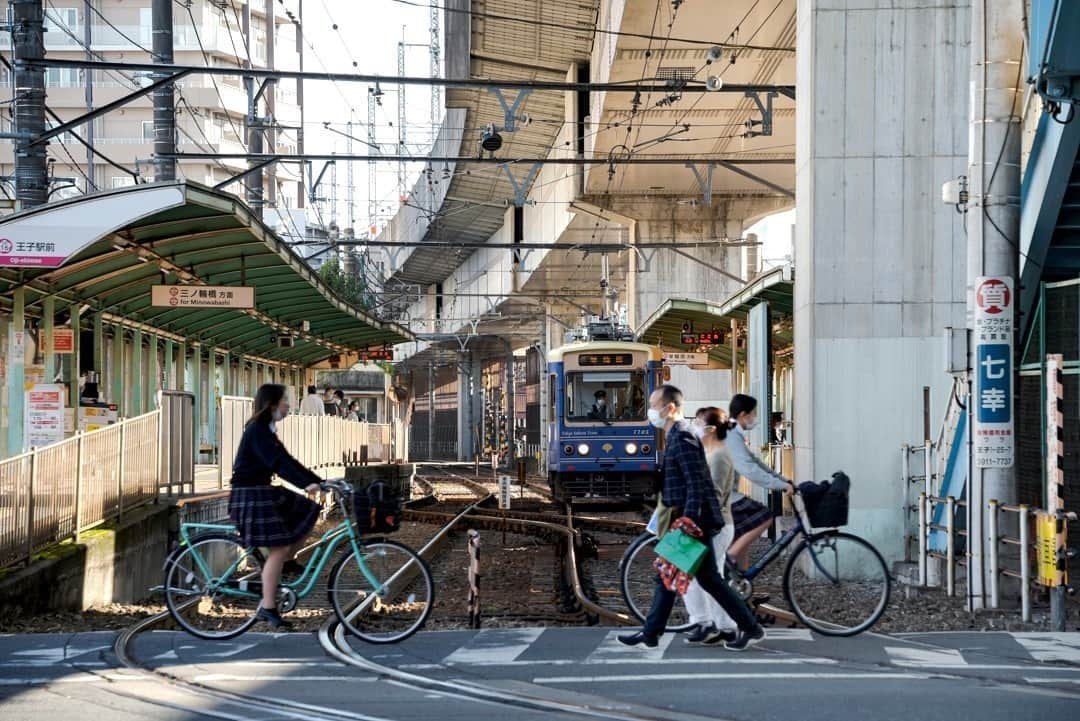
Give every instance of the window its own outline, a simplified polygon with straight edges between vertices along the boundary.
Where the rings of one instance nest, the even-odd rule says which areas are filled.
[[[548,422],[554,423],[556,420],[556,403],[557,381],[557,376],[554,374],[550,374],[549,377],[548,400]]]
[[[144,141],[149,142],[155,141],[154,123],[151,119],[150,121],[142,121],[142,137]]]
[[[152,37],[152,8],[140,8],[139,17],[139,43],[145,47],[150,48],[153,41]]]
[[[79,35],[78,12],[76,8],[66,8],[46,7],[44,23],[46,32],[45,39],[47,44],[53,45],[62,44],[66,45],[77,44],[80,39]]]
[[[115,189],[134,186],[135,182],[132,176],[124,175],[126,176],[113,176],[110,183],[112,188]]]
[[[78,87],[82,85],[82,70],[78,68],[48,68],[46,71],[46,85],[52,87]]]
[[[637,370],[624,371],[571,372],[566,374],[566,383],[564,405],[565,418],[569,421],[641,421],[645,419],[645,372]]]

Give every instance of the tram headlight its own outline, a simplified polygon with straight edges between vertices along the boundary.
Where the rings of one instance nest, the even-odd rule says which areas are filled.
[[[577,446],[577,453],[582,456],[587,456],[590,451],[590,446],[586,443],[582,443]]]
[[[638,451],[638,447],[636,443],[632,442],[628,442],[625,447],[625,450],[628,455],[636,455]]]
[[[571,456],[574,454],[574,447],[570,444],[566,444],[563,449],[564,455]]]

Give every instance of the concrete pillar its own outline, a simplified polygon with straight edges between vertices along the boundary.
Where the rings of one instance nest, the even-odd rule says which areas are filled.
[[[99,311],[95,313],[93,321],[93,370],[98,374],[99,382],[104,383],[105,361],[105,348],[104,325],[103,312]]]
[[[465,351],[462,355],[458,370],[457,428],[458,450],[458,461],[471,461],[475,452],[473,445],[472,432],[473,421],[471,414],[472,407],[469,401],[471,390],[471,366],[473,362],[471,351]]]
[[[156,408],[157,391],[158,393],[161,374],[161,363],[159,353],[159,337],[156,333],[149,336],[149,347],[146,395],[146,408],[149,410]]]
[[[216,353],[215,349],[211,347],[208,351],[207,357],[207,430],[211,446],[215,446],[217,405],[219,396],[218,369]]]
[[[117,406],[119,416],[124,416],[127,410],[123,397],[124,387],[123,377],[124,365],[123,328],[118,325],[113,325],[113,332],[110,362],[111,386],[110,401]]]
[[[795,477],[821,479],[842,468],[852,477],[850,530],[871,540],[891,562],[903,557],[905,489],[898,483],[900,445],[922,439],[921,388],[932,386],[936,408],[943,408],[952,384],[943,369],[942,328],[964,325],[965,245],[959,214],[938,200],[941,182],[965,173],[968,79],[969,13],[966,2],[859,7],[827,0],[801,0],[798,5],[796,192],[799,206],[796,227],[794,419]]]
[[[81,360],[81,306],[77,303],[70,305],[70,324],[73,331],[73,347],[69,360],[71,370],[69,380],[69,403],[72,408],[78,408],[80,392],[79,383]]]
[[[140,328],[133,331],[132,348],[131,378],[132,386],[132,395],[131,416],[141,415],[143,411],[143,391],[145,380],[144,376],[143,351],[143,332]]]
[[[222,394],[227,396],[235,393],[234,388],[232,358],[230,352],[226,349],[223,356],[222,387]]]
[[[11,321],[8,333],[7,371],[7,395],[8,433],[7,452],[8,456],[16,455],[23,451],[24,433],[24,412],[25,352],[27,335],[25,331],[25,288],[17,287],[12,293],[12,304]]]
[[[164,342],[164,367],[163,380],[164,388],[173,389],[177,387],[175,380],[175,345],[173,340],[170,338]]]
[[[202,444],[204,439],[203,430],[204,409],[206,405],[206,400],[202,380],[202,345],[196,342],[192,346],[191,371],[191,390],[194,394],[194,404],[195,438],[194,449],[196,461],[198,461]]]
[[[43,373],[44,383],[51,383],[55,375],[54,324],[55,316],[55,300],[53,296],[46,296],[42,302],[41,332],[40,333],[41,345],[44,352],[43,364],[44,368]]]

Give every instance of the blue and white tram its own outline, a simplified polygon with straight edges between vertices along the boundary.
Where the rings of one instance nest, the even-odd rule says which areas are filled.
[[[610,498],[639,498],[653,493],[659,482],[660,434],[646,419],[650,393],[663,382],[662,351],[657,347],[639,343],[606,340],[577,342],[550,351],[548,356],[549,412],[548,436],[549,482],[556,497],[562,499],[577,497]]]

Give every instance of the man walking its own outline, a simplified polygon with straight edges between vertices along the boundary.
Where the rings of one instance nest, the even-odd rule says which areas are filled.
[[[310,385],[307,389],[307,395],[302,401],[300,405],[300,413],[306,415],[318,415],[320,416],[325,414],[325,410],[322,398],[318,395],[316,386]]]
[[[701,588],[711,595],[737,624],[739,630],[734,641],[725,644],[726,648],[740,651],[765,638],[765,631],[747,606],[720,574],[710,540],[724,525],[722,512],[712,484],[702,446],[682,414],[682,392],[674,386],[663,385],[651,394],[648,412],[650,423],[666,432],[664,453],[662,498],[665,505],[673,509],[672,518],[687,517],[702,531],[707,552],[700,565],[696,578]],[[642,630],[636,633],[620,635],[618,640],[625,645],[655,647],[664,631],[676,598],[676,592],[667,588],[658,573],[653,601]]]

